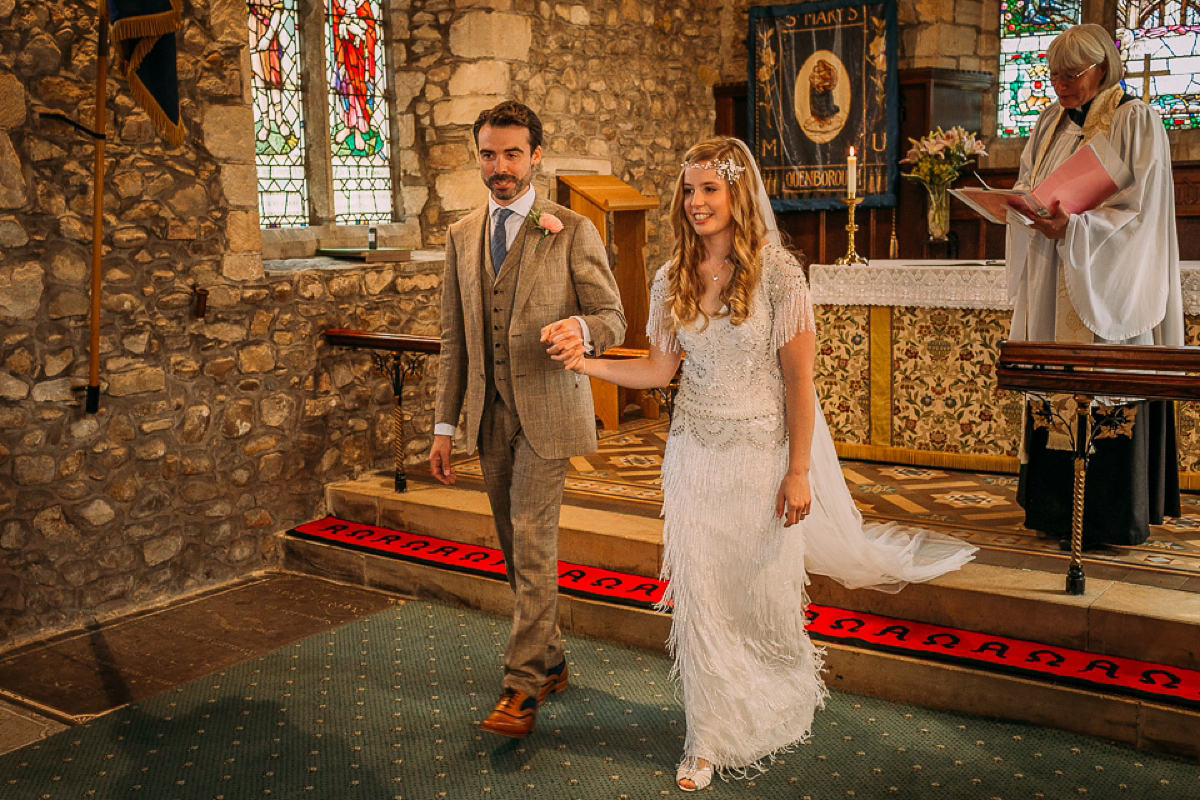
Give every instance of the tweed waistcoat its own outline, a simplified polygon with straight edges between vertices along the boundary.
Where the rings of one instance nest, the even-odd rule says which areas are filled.
[[[526,234],[524,225],[510,247],[504,263],[498,274],[494,276],[490,257],[484,253],[480,258],[480,283],[482,294],[486,384],[489,388],[485,404],[492,400],[493,391],[499,395],[509,409],[516,413],[516,403],[512,385],[508,334],[510,327],[519,272],[519,265]]]

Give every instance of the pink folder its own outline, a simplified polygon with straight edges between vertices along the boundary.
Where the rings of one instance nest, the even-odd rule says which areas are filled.
[[[951,189],[950,193],[957,197],[986,219],[996,224],[1006,224],[1009,211],[1022,203],[1034,213],[1048,217],[1049,212],[1032,193],[1026,190],[1004,189],[994,189],[979,187],[964,187],[960,189]]]
[[[1031,191],[967,187],[951,191],[988,220],[1002,224],[1007,221],[1007,208],[1011,198],[1023,199],[1027,206],[1037,213],[1042,213],[1057,201],[1065,213],[1078,214],[1096,207],[1112,195],[1132,182],[1132,175],[1112,150],[1103,136],[1098,136],[1073,154]]]
[[[1090,144],[1079,149],[1036,187],[1031,193],[1049,209],[1056,199],[1066,214],[1077,214],[1096,207],[1120,188],[1106,170],[1094,147]]]

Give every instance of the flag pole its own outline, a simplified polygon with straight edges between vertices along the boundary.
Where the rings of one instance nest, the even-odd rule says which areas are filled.
[[[101,262],[103,229],[104,174],[106,119],[106,95],[108,36],[109,23],[105,0],[98,0],[98,52],[95,83],[95,101],[93,215],[90,330],[89,375],[85,407],[87,413],[98,412],[99,388],[99,359],[102,280],[102,266]]]

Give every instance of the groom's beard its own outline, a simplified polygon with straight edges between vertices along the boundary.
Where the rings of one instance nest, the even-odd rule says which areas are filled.
[[[500,175],[494,175],[486,182],[494,198],[499,201],[510,201],[521,195],[531,183],[530,176]],[[506,184],[498,188],[497,184]]]

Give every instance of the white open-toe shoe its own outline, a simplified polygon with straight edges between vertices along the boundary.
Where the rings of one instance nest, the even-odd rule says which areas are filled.
[[[683,791],[691,792],[703,789],[709,785],[713,776],[713,767],[711,763],[700,766],[701,758],[694,756],[685,756],[678,768],[676,776],[677,784]],[[683,784],[684,780],[692,782],[690,787]]]

